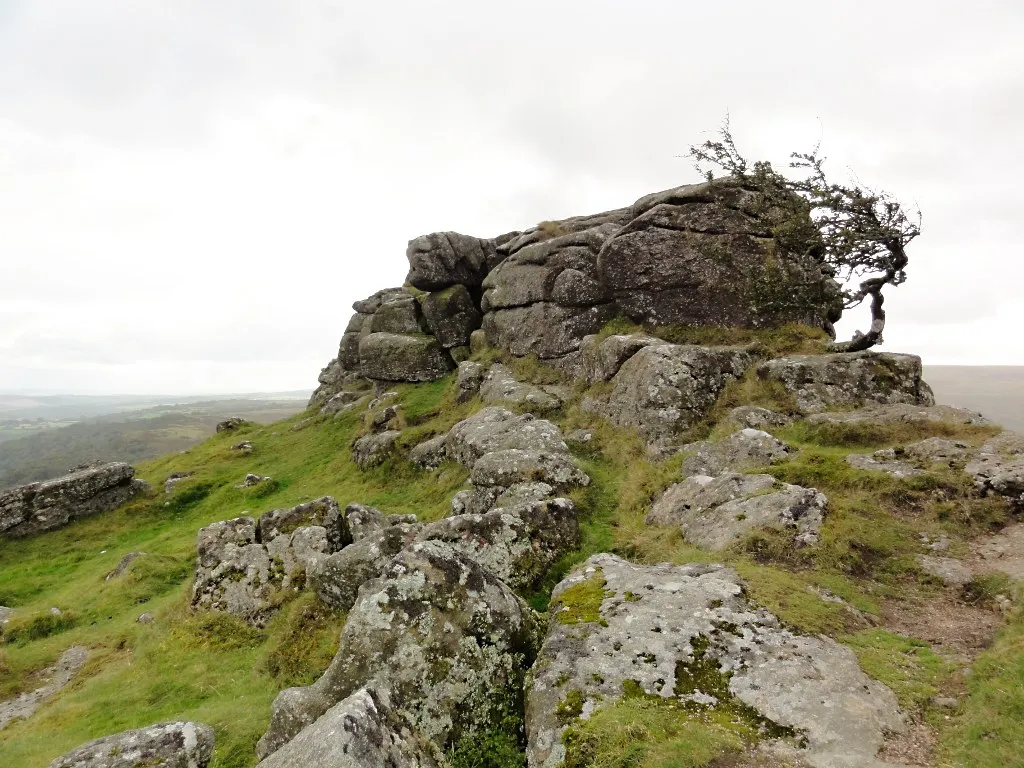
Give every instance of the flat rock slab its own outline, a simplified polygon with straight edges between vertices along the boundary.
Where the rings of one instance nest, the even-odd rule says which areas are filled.
[[[27,718],[34,714],[39,707],[69,684],[85,663],[89,655],[88,650],[80,646],[73,646],[65,651],[54,666],[45,670],[43,674],[50,678],[45,685],[32,691],[23,693],[11,699],[0,702],[0,730],[6,728],[13,720]]]
[[[49,768],[167,768],[206,768],[213,754],[215,737],[213,728],[200,723],[179,721],[158,724],[105,737],[92,741],[53,761]]]
[[[873,403],[880,404],[898,403],[925,406],[935,405],[934,395],[922,378],[922,365],[920,357],[913,355],[865,351],[861,352],[818,355],[799,355],[774,359],[761,364],[756,371],[760,378],[779,384],[793,397],[798,409],[806,414],[841,408],[858,407]]]
[[[548,411],[556,409],[562,405],[562,400],[548,389],[516,380],[510,370],[499,363],[495,363],[483,379],[478,391],[483,401],[491,404],[509,403],[539,411]],[[463,369],[460,365],[460,383]]]
[[[393,711],[385,689],[371,686],[361,688],[334,706],[312,724],[303,729],[289,742],[258,764],[258,768],[437,768],[435,750],[429,742],[412,732]]]
[[[806,759],[813,766],[874,766],[886,731],[899,731],[905,726],[893,692],[862,673],[851,650],[827,638],[798,636],[782,628],[774,616],[745,600],[741,581],[731,569],[710,565],[636,565],[609,554],[593,555],[553,591],[549,629],[534,669],[534,682],[527,699],[528,758],[533,768],[556,768],[567,757],[562,738],[567,726],[563,704],[571,694],[581,706],[578,717],[583,718],[623,697],[623,683],[633,681],[645,694],[706,707],[728,706],[733,699],[754,709],[760,716],[806,739]],[[695,673],[699,669],[715,669],[719,682],[714,684]],[[694,681],[703,679],[704,691]]]
[[[792,450],[784,443],[765,431],[748,427],[738,431],[717,442],[704,441],[685,445],[680,451],[689,454],[683,462],[683,474],[688,475],[717,475],[727,471],[737,472],[778,463],[789,459],[793,454]]]
[[[917,561],[922,570],[934,577],[939,579],[948,586],[963,586],[973,579],[973,571],[959,559],[929,555],[918,555]]]
[[[998,533],[980,540],[972,545],[973,559],[970,564],[977,573],[996,571],[1004,573],[1014,579],[1024,581],[1024,523],[1016,523],[1008,526]]]
[[[713,551],[723,550],[760,527],[772,527],[793,531],[795,542],[802,544],[816,544],[828,498],[817,490],[779,482],[769,475],[738,474],[730,472],[715,477],[695,475],[671,487],[655,502],[647,516],[648,525],[679,525],[685,538],[699,547]]]
[[[884,472],[896,478],[910,477],[923,474],[923,470],[897,458],[896,452],[891,449],[884,449],[871,454],[851,454],[845,457],[846,463],[857,470]]]
[[[853,410],[809,414],[806,419],[810,424],[856,424],[871,423],[884,424],[946,422],[958,425],[988,425],[992,423],[978,412],[944,405],[919,405],[904,403],[876,404]]]

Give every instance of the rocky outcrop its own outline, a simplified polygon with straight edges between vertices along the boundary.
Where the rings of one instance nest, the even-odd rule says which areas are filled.
[[[754,328],[800,322],[829,329],[842,313],[837,284],[826,274],[819,257],[791,250],[772,233],[778,223],[776,212],[768,209],[761,196],[725,179],[709,183],[690,185],[650,195],[633,204],[629,221],[602,245],[597,261],[601,285],[607,286],[621,312],[634,321],[656,326],[684,324],[730,326]],[[810,226],[809,219],[795,224]]]
[[[764,380],[781,385],[794,400],[796,408],[803,413],[815,413],[828,410],[856,408],[871,404],[905,404],[915,406],[933,406],[935,402],[931,389],[923,380],[921,359],[914,355],[864,352],[817,355],[802,355],[779,358],[762,363],[757,369],[757,375]]]
[[[353,445],[353,458],[356,464],[362,469],[368,469],[382,463],[395,452],[396,443],[401,432],[394,430],[388,430],[380,433],[372,433],[357,439]]]
[[[532,411],[543,412],[554,410],[561,406],[563,401],[553,387],[544,387],[518,381],[507,367],[496,362],[481,380],[478,389],[481,399],[488,404],[506,403],[523,407]],[[462,373],[465,369],[468,379],[469,367],[463,369],[460,365],[460,390],[462,386]]]
[[[769,475],[727,473],[715,477],[694,475],[668,489],[653,505],[647,517],[648,524],[663,525],[679,525],[685,538],[701,548],[716,551],[724,549],[760,527],[771,527],[793,532],[795,542],[804,545],[817,543],[828,498],[817,490],[779,482]]]
[[[981,492],[994,494],[1006,497],[1017,510],[1024,510],[1024,436],[1011,432],[1003,432],[985,443],[979,450],[976,458],[966,466],[967,473],[973,477],[975,484]]]
[[[386,689],[372,685],[357,690],[330,709],[281,748],[259,763],[258,768],[295,768],[299,766],[315,768],[438,768],[446,763],[437,756],[436,747],[410,729],[393,709]]]
[[[89,658],[89,650],[80,646],[72,646],[62,653],[60,657],[54,665],[44,670],[42,674],[48,678],[45,684],[33,690],[22,693],[11,699],[0,701],[0,731],[15,720],[27,718],[33,715],[40,706],[63,690],[75,677]],[[0,635],[7,620],[4,613],[11,609],[0,609]]]
[[[954,425],[975,425],[982,426],[992,424],[982,414],[969,410],[943,405],[913,405],[905,403],[894,403],[881,405],[869,405],[854,410],[818,413],[811,413],[806,419],[809,424],[880,424],[884,425],[905,423],[912,424],[922,424],[938,422],[947,422]]]
[[[740,347],[708,347],[662,343],[643,346],[623,363],[611,380],[612,389],[606,400],[588,400],[584,406],[601,414],[617,425],[636,429],[649,443],[670,442],[676,434],[694,425],[709,413],[725,386],[741,377],[754,360],[750,351]]]
[[[200,530],[197,539],[197,569],[190,602],[193,608],[229,612],[256,626],[262,626],[277,607],[276,598],[282,590],[302,588],[313,564],[351,543],[352,539],[346,520],[331,497],[324,498],[289,509],[271,510],[259,518],[241,517],[213,524]]]
[[[310,687],[286,689],[274,701],[269,729],[259,743],[258,752],[263,757],[273,753],[341,701],[371,682],[387,689],[394,707],[411,726],[443,749],[468,731],[496,726],[516,706],[526,668],[532,663],[538,644],[538,626],[532,611],[490,571],[441,541],[423,541],[404,550],[388,563],[381,576],[363,585],[342,632],[339,651],[323,676]]]
[[[406,253],[410,268],[405,282],[422,291],[439,291],[459,284],[470,287],[478,287],[490,270],[494,268],[501,259],[496,250],[497,244],[495,240],[481,239],[453,232],[441,232],[420,236],[410,241]]]
[[[756,727],[788,732],[807,744],[803,754],[812,766],[872,766],[886,732],[905,728],[894,693],[862,672],[852,651],[827,638],[798,636],[782,628],[775,617],[745,600],[741,582],[732,570],[712,565],[634,565],[610,554],[592,557],[553,590],[549,630],[535,665],[526,714],[530,768],[556,768],[567,758],[563,734],[599,708],[613,706],[628,690],[668,706],[724,710]]]
[[[727,471],[737,472],[778,463],[789,459],[793,453],[788,446],[765,431],[751,428],[745,428],[717,442],[703,441],[686,445],[680,451],[686,454],[683,464],[684,475],[706,475],[715,476]]]
[[[158,724],[105,737],[92,741],[53,761],[50,768],[164,768],[206,768],[212,757],[215,740],[214,729],[201,723],[179,721]]]
[[[0,536],[19,537],[31,535],[63,527],[76,519],[111,510],[134,498],[147,488],[147,484],[134,478],[135,470],[123,461],[80,467],[59,478],[25,485],[0,492]]]

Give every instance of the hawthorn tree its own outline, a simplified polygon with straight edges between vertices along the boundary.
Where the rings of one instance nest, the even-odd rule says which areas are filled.
[[[777,171],[766,161],[749,163],[736,148],[727,117],[720,129],[718,138],[690,148],[689,154],[699,171],[713,184],[716,170],[739,181],[742,186],[760,193],[767,210],[784,213],[770,217],[790,224],[776,234],[790,247],[815,256],[841,285],[844,309],[852,309],[870,298],[871,324],[867,333],[856,331],[851,340],[831,345],[834,352],[850,352],[868,349],[881,342],[886,319],[882,288],[901,285],[906,279],[907,245],[920,234],[920,211],[909,217],[902,205],[888,194],[856,184],[839,184],[827,179],[823,168],[826,158],[820,156],[820,144],[809,153],[792,152],[789,165],[795,172],[792,179]],[[809,216],[813,227],[800,226]]]

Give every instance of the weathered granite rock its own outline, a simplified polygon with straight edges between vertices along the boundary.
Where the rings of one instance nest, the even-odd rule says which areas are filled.
[[[421,309],[419,301],[413,295],[402,295],[385,302],[374,312],[366,322],[366,335],[377,333],[400,334],[423,334],[428,332],[428,325]]]
[[[363,469],[367,469],[381,463],[394,453],[397,439],[400,435],[399,431],[389,430],[383,432],[366,435],[356,440],[353,446],[353,457],[356,464]]]
[[[991,423],[982,414],[964,409],[942,405],[915,405],[904,403],[869,405],[855,410],[818,413],[807,415],[807,422],[811,424],[858,424],[871,423],[884,424],[944,422],[959,425],[987,425]]]
[[[359,401],[368,394],[364,391],[358,391],[344,390],[329,397],[321,409],[320,414],[326,416],[330,416],[351,410],[357,406]]]
[[[410,461],[424,469],[436,469],[446,460],[446,435],[439,435],[422,442],[412,448],[409,455]]]
[[[128,731],[94,740],[53,761],[50,768],[174,768],[206,768],[213,754],[215,735],[212,727],[199,723],[178,721],[162,723]]]
[[[84,665],[90,655],[88,649],[81,646],[72,646],[62,653],[57,662],[42,673],[47,679],[43,685],[33,690],[22,693],[9,700],[0,701],[0,730],[4,729],[14,720],[27,718],[33,715],[39,707],[58,693],[71,682]],[[7,619],[0,612],[0,634]]]
[[[828,329],[841,314],[838,286],[824,273],[821,261],[813,255],[788,250],[785,244],[772,236],[773,217],[760,210],[763,202],[757,193],[742,189],[728,179],[690,185],[646,196],[632,206],[631,220],[604,243],[597,260],[601,284],[609,287],[620,310],[632,320],[653,325],[687,324],[750,327],[769,327],[797,321]],[[808,217],[797,225],[812,226]]]
[[[385,686],[370,685],[357,690],[330,709],[281,748],[259,763],[258,768],[416,768],[438,768],[445,764],[432,744],[412,731],[393,709]]]
[[[425,291],[438,291],[457,284],[472,287],[479,286],[490,269],[497,265],[496,241],[477,238],[453,232],[439,232],[421,236],[409,241],[406,254],[411,267],[405,281],[418,289]]]
[[[459,389],[459,394],[457,398],[459,402],[465,402],[478,392],[483,381],[485,372],[484,366],[478,362],[466,360],[458,364],[457,385]]]
[[[216,424],[216,432],[219,433],[227,431],[234,431],[243,427],[252,425],[253,422],[237,417],[230,417]]]
[[[121,577],[136,559],[146,556],[146,552],[134,551],[128,553],[122,557],[115,568],[105,575],[104,581],[110,581]]]
[[[549,484],[557,489],[589,485],[590,478],[578,468],[570,455],[560,452],[552,453],[518,449],[506,449],[487,453],[479,458],[473,465],[470,477],[471,482],[478,486],[495,486],[506,488],[519,484],[541,482]]]
[[[395,557],[380,577],[363,585],[342,632],[339,651],[323,676],[310,687],[286,689],[273,702],[270,727],[257,747],[261,758],[277,750],[329,709],[366,684],[376,680],[388,688],[395,709],[415,728],[443,748],[471,729],[484,729],[497,725],[507,705],[519,699],[525,669],[533,660],[538,643],[538,626],[533,613],[511,590],[486,569],[449,545],[436,541],[416,542]]]
[[[668,489],[653,505],[647,517],[648,524],[665,525],[679,525],[686,539],[702,548],[717,551],[724,549],[759,527],[771,527],[794,531],[796,542],[803,544],[816,544],[828,498],[816,490],[779,482],[768,475],[749,475],[730,472],[714,478],[704,475],[694,475]]]
[[[884,472],[896,478],[910,477],[922,474],[922,470],[899,458],[902,454],[893,449],[883,449],[870,454],[851,454],[846,457],[846,463],[859,470]]]
[[[482,319],[481,314],[465,285],[457,284],[448,288],[428,294],[422,300],[422,311],[429,330],[443,347],[450,349],[469,345],[472,332],[480,327]]]
[[[773,427],[781,427],[789,424],[793,421],[788,415],[776,412],[770,409],[756,406],[740,406],[731,410],[729,414],[729,420],[743,427],[763,430]]]
[[[251,455],[255,450],[251,441],[242,441],[231,446],[230,451],[244,455]]]
[[[959,587],[965,585],[973,579],[973,574],[970,568],[958,559],[931,555],[917,555],[918,564],[924,572],[941,580],[945,585]]]
[[[518,381],[507,367],[496,362],[491,367],[479,386],[479,392],[483,401],[491,404],[506,403],[527,407],[534,411],[544,412],[554,410],[562,405],[562,400],[546,388]]]
[[[376,508],[356,503],[351,503],[345,507],[345,518],[350,531],[353,541],[358,541],[393,525],[406,524],[413,524],[417,522],[416,514],[386,514]]]
[[[543,360],[562,358],[578,350],[583,338],[596,333],[617,314],[613,304],[602,304],[586,307],[564,306],[550,302],[539,302],[531,305],[491,311],[484,314],[483,325],[488,344],[502,348],[519,357],[534,355]]]
[[[904,455],[925,465],[938,463],[953,465],[964,462],[977,452],[965,442],[932,437],[907,445],[903,450]]]
[[[421,526],[411,524],[395,524],[368,533],[349,546],[313,563],[308,571],[308,583],[322,602],[343,610],[349,610],[355,602],[360,588],[367,582],[379,576],[393,557],[416,540]]]
[[[359,362],[361,374],[368,378],[385,381],[430,381],[440,378],[456,367],[448,352],[433,337],[421,334],[372,333],[359,340]]]
[[[706,347],[686,345],[658,344],[643,347],[622,364],[612,380],[613,388],[607,402],[589,401],[586,406],[600,413],[617,425],[634,428],[649,442],[667,438],[695,424],[708,413],[726,385],[742,376],[754,359],[748,350],[738,347]]]
[[[703,441],[686,445],[680,450],[688,454],[683,463],[683,471],[685,475],[706,475],[715,476],[727,471],[735,472],[778,463],[789,459],[793,453],[787,445],[768,433],[759,429],[745,428],[717,442]]]
[[[806,738],[808,763],[815,766],[872,766],[886,731],[902,731],[904,724],[892,691],[863,674],[852,651],[827,638],[799,636],[781,628],[775,617],[744,599],[740,580],[732,570],[712,565],[636,565],[606,553],[593,556],[553,590],[548,634],[535,665],[526,710],[529,762],[532,768],[556,768],[567,758],[561,735],[573,724],[573,709],[563,706],[571,694],[581,706],[574,708],[582,719],[622,698],[624,683],[631,680],[644,693],[702,708],[751,706],[755,715]],[[598,594],[595,604],[586,596]]]
[[[967,473],[973,477],[976,487],[983,492],[996,494],[1007,498],[1017,510],[1024,510],[1024,436],[1009,431],[1001,433],[987,442],[980,448],[976,457],[966,467]]]
[[[603,381],[609,381],[616,375],[623,364],[641,349],[652,344],[665,344],[662,340],[640,334],[631,334],[627,335],[612,335],[602,339],[599,335],[589,335],[582,340],[580,348],[580,372],[583,379],[588,385]]]
[[[242,482],[233,487],[241,489],[251,488],[272,479],[270,476],[265,476],[254,473],[247,473]]]
[[[36,534],[65,526],[76,519],[112,510],[143,492],[147,486],[143,481],[134,479],[134,469],[123,461],[101,464],[87,465],[59,478],[21,486],[0,492],[0,536],[19,537]]]
[[[178,484],[194,475],[190,470],[186,472],[176,472],[169,474],[164,483],[164,492],[171,495]]]
[[[922,474],[924,470],[933,465],[938,464],[960,468],[968,459],[976,454],[977,450],[965,443],[941,438],[929,438],[904,446],[879,450],[869,455],[861,454],[852,454],[846,457],[847,463],[856,468],[864,470],[885,472],[895,477],[909,477]]]
[[[756,371],[759,377],[782,385],[793,398],[798,409],[805,413],[864,406],[868,404],[905,404],[921,406],[933,406],[935,402],[931,388],[922,380],[922,366],[920,357],[913,355],[866,351],[862,352],[819,355],[800,355],[773,359],[762,363]]]
[[[510,449],[516,449],[538,453],[568,454],[568,449],[557,426],[549,421],[535,418],[532,414],[517,415],[504,407],[490,406],[482,409],[472,416],[456,424],[448,433],[446,439],[447,454],[455,461],[471,469],[479,458],[488,453]]]
[[[197,539],[198,562],[191,603],[193,608],[228,612],[255,626],[262,626],[276,609],[275,597],[283,590],[303,586],[315,565],[353,540],[346,517],[341,515],[333,498],[325,497],[290,509],[277,509],[263,514],[258,521],[251,517],[241,517],[213,524],[200,530]]]

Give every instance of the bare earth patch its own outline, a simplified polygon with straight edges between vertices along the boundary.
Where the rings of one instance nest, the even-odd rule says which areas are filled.
[[[909,768],[930,768],[935,764],[934,755],[937,739],[933,730],[924,723],[911,722],[903,733],[889,735],[878,755],[879,760]]]
[[[975,573],[999,571],[1015,579],[1024,580],[1024,523],[1015,523],[1004,528],[1000,533],[980,539],[972,545],[973,558],[967,563]]]
[[[928,642],[936,652],[955,662],[969,664],[990,645],[996,632],[1003,623],[1002,617],[990,611],[960,602],[947,594],[927,600],[892,601],[883,606],[883,626],[887,629],[914,638]]]

